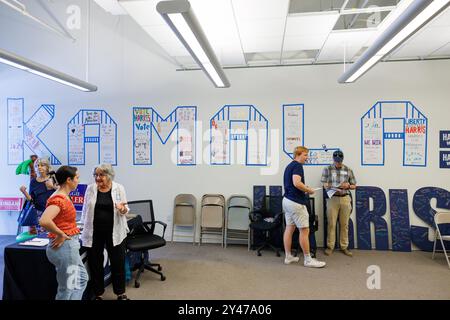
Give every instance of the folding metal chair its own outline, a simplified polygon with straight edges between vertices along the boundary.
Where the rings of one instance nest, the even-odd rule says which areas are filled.
[[[216,235],[221,235],[221,239],[222,247],[224,246],[224,225],[225,203],[225,199],[223,195],[215,194],[206,194],[202,197],[201,206],[201,214],[200,233],[199,246],[201,245],[203,238],[203,234]]]
[[[225,249],[227,246],[228,240],[246,240],[248,245],[248,250],[250,250],[250,230],[249,225],[250,223],[249,214],[251,210],[251,200],[247,196],[243,195],[232,195],[228,200],[227,211],[225,225]]]
[[[443,235],[441,230],[438,225],[446,224],[450,224],[450,212],[437,212],[434,217],[436,228],[434,243],[433,250],[432,259],[434,259],[435,253],[437,251],[443,251],[449,267],[450,269],[450,263],[449,258],[447,254],[447,249],[445,248],[444,241],[450,241],[450,235]],[[443,250],[436,250],[436,245],[437,239],[441,239],[440,240]]]
[[[192,227],[192,241],[195,246],[196,226],[196,204],[197,200],[194,195],[190,194],[180,194],[175,197],[174,203],[174,207],[172,229],[172,242],[174,241],[175,229],[177,226],[182,227]],[[176,234],[177,237],[190,237],[190,236],[183,234]]]

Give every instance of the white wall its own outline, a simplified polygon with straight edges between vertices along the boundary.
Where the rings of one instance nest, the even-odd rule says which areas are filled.
[[[84,93],[0,64],[0,105],[5,115],[7,97],[25,97],[25,120],[42,104],[56,104],[56,117],[40,136],[61,161],[67,163],[66,123],[82,108],[103,108],[118,122],[118,165],[116,169],[116,180],[125,185],[129,200],[152,198],[158,219],[170,222],[174,196],[180,193],[193,193],[199,200],[204,193],[220,193],[227,197],[231,194],[242,193],[252,197],[252,185],[281,185],[283,170],[290,160],[281,150],[281,105],[289,103],[305,103],[305,146],[318,148],[325,144],[330,147],[339,147],[344,151],[346,164],[353,168],[359,185],[381,187],[388,196],[388,188],[408,188],[411,224],[425,225],[412,211],[412,196],[417,189],[426,186],[440,187],[449,190],[450,170],[439,169],[439,130],[449,129],[450,110],[448,106],[450,99],[449,85],[450,61],[381,63],[356,83],[349,85],[338,84],[337,79],[344,69],[341,65],[240,69],[225,70],[232,87],[228,89],[215,89],[201,71],[175,72],[176,67],[140,28],[129,17],[114,17],[92,5],[89,81],[100,88],[96,93]],[[271,129],[279,129],[278,147],[268,151],[279,165],[274,175],[261,175],[261,168],[240,165],[226,166],[211,166],[203,161],[194,167],[177,167],[171,160],[172,141],[166,147],[157,142],[153,144],[153,166],[132,166],[132,106],[154,106],[161,115],[168,115],[176,105],[197,105],[199,119],[203,124],[203,133],[207,130],[210,118],[225,104],[253,104],[267,117]],[[360,119],[378,100],[409,100],[429,118],[427,168],[402,167],[402,154],[400,141],[392,141],[386,144],[386,165],[382,167],[361,167],[360,162]],[[0,44],[1,48],[12,51],[83,79],[86,62],[86,23],[82,21],[82,29],[72,33],[79,40],[74,43],[39,27],[2,6],[0,10],[0,31]],[[24,179],[15,175],[15,166],[7,166],[6,117],[0,117],[0,196],[19,195],[18,188]],[[87,165],[79,167],[83,184],[91,182],[91,171],[96,162],[97,154],[93,151],[87,155]],[[322,167],[306,167],[305,173],[308,185],[318,186]],[[76,2],[61,1],[54,5],[56,15],[63,21],[67,4]],[[6,220],[0,218],[0,233],[15,232],[15,227],[6,227]],[[322,219],[322,195],[316,195],[317,211]],[[323,232],[322,227],[318,235],[318,243],[322,244]],[[79,2],[85,15],[85,0]]]

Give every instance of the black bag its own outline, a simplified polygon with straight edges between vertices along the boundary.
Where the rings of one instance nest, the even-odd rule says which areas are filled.
[[[18,223],[19,221],[19,226],[34,226],[38,225],[38,216],[37,211],[32,201],[26,201],[22,210],[19,216]]]

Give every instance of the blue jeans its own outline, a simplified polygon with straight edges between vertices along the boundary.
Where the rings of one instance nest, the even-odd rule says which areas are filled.
[[[79,235],[71,236],[71,240],[66,240],[60,248],[56,249],[51,248],[50,243],[47,247],[46,252],[49,261],[55,266],[58,285],[56,300],[81,300],[88,281],[88,275],[79,253],[80,246],[79,239]]]

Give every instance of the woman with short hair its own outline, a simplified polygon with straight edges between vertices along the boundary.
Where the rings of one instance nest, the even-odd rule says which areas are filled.
[[[105,245],[110,261],[113,290],[116,295],[118,300],[129,300],[125,294],[125,256],[126,254],[125,239],[129,230],[125,214],[129,211],[124,187],[120,184],[113,181],[115,175],[111,164],[102,164],[94,169],[94,173],[95,183],[91,184],[87,187],[81,220],[84,225],[83,232],[81,238],[84,247],[88,247],[88,258],[92,285],[96,300],[103,300],[104,286],[104,268],[103,264],[104,258],[104,251]]]

